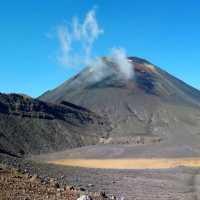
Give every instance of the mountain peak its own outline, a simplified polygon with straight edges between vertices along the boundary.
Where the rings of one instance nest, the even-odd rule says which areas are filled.
[[[78,74],[72,78],[64,82],[63,84],[51,91],[49,91],[41,96],[40,99],[47,101],[54,102],[58,103],[64,100],[74,100],[75,97],[80,98],[79,94],[83,97],[86,95],[91,93],[91,90],[96,91],[96,96],[99,96],[99,89],[103,90],[104,95],[110,95],[109,92],[110,90],[121,93],[123,90],[135,96],[140,95],[152,95],[156,97],[166,101],[183,103],[184,102],[191,104],[199,105],[200,94],[199,91],[193,88],[182,81],[176,78],[160,68],[157,67],[150,62],[142,58],[130,56],[125,59],[118,58],[114,59],[110,57],[103,57],[98,59],[93,63],[85,68]],[[79,104],[79,101],[75,101],[75,103]],[[122,98],[122,97],[119,93],[119,97]]]

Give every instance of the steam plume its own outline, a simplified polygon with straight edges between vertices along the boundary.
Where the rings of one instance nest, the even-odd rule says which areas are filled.
[[[80,23],[78,18],[76,17],[72,18],[71,26],[63,25],[59,27],[58,28],[57,33],[61,49],[58,59],[60,63],[68,67],[72,67],[73,66],[89,64],[89,63],[91,59],[91,53],[93,45],[95,41],[99,36],[104,31],[100,28],[96,19],[96,13],[94,8],[87,13],[83,23]]]
[[[127,80],[133,78],[134,74],[134,71],[133,64],[128,61],[126,53],[124,49],[122,48],[113,48],[110,53],[108,57],[106,59],[104,58],[97,58],[92,60],[89,64],[89,69],[91,74],[90,79],[90,81],[95,82],[97,82],[105,78],[114,74],[116,74],[116,70],[117,68],[118,77],[122,78]],[[114,64],[114,69],[113,67]]]
[[[103,32],[103,29],[100,28],[98,22],[96,18],[96,13],[94,8],[86,14],[85,18],[81,24],[76,16],[73,18],[70,26],[64,25],[60,26],[57,30],[57,34],[61,48],[60,49],[59,62],[68,67],[78,66],[85,65],[89,66],[90,74],[90,81],[99,81],[107,76],[111,75],[117,71],[111,66],[111,62],[113,66],[114,65],[117,70],[118,76],[125,79],[129,79],[133,77],[134,74],[133,65],[128,61],[125,49],[121,48],[112,48],[106,59],[98,58],[92,58],[92,50],[94,43]]]
[[[128,60],[127,58],[126,51],[122,48],[113,48],[111,52],[111,56],[110,58],[113,63],[117,66],[122,75],[125,79],[129,79],[133,77],[134,73],[133,66]]]

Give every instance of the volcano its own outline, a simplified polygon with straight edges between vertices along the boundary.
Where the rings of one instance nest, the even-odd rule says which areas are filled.
[[[106,118],[111,125],[111,130],[107,136],[102,138],[101,142],[106,143],[118,144],[131,143],[137,144],[156,143],[164,143],[168,145],[186,145],[190,144],[194,145],[198,145],[200,138],[200,92],[187,84],[146,60],[136,57],[128,57],[127,59],[133,69],[133,76],[127,79],[121,74],[118,66],[108,58],[104,57],[101,63],[103,63],[101,67],[89,66],[75,76],[53,90],[47,92],[38,98],[41,100],[58,104],[65,100],[87,108]]]

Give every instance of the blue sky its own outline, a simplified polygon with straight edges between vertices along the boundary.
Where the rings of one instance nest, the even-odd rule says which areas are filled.
[[[81,67],[70,67],[63,66],[58,62],[57,57],[59,50],[59,43],[55,35],[55,30],[57,26],[70,22],[73,16],[78,16],[81,21],[87,12],[94,7],[96,8],[96,16],[100,27],[103,28],[104,32],[95,43],[93,47],[93,54],[96,56],[107,55],[109,48],[116,47],[121,47],[125,48],[128,55],[143,57],[197,88],[200,89],[200,56],[200,1],[196,0],[169,0],[165,1],[157,0],[125,0],[121,1],[111,0],[58,0],[21,0],[17,1],[13,0],[0,0],[0,92],[10,93],[9,92],[25,93],[34,97],[38,96],[47,90],[55,87],[81,70]]]

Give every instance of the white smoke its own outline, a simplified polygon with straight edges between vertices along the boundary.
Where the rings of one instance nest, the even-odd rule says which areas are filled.
[[[103,29],[100,28],[98,22],[96,18],[96,13],[94,8],[86,14],[85,18],[81,24],[77,17],[73,17],[72,21],[70,26],[65,24],[57,28],[57,35],[59,40],[60,46],[60,53],[58,58],[59,62],[67,67],[72,67],[76,66],[85,65],[89,66],[90,74],[91,74],[90,81],[99,81],[105,77],[113,74],[113,67],[111,67],[111,64],[114,65],[117,70],[118,74],[121,78],[127,79],[131,79],[134,74],[133,64],[128,61],[125,49],[121,48],[112,48],[106,59],[98,58],[92,58],[92,51],[94,43],[103,32]]]
[[[73,67],[73,66],[89,64],[89,63],[91,59],[91,53],[93,45],[95,41],[103,32],[104,31],[100,28],[96,19],[96,13],[94,8],[87,13],[85,18],[81,24],[76,16],[72,19],[71,26],[63,25],[59,27],[58,26],[57,33],[58,37],[61,49],[60,48],[60,53],[58,57],[59,62],[64,65],[68,67]]]
[[[60,45],[61,48],[60,52],[60,56],[58,58],[59,62],[64,65],[71,66],[72,64],[71,62],[72,58],[70,54],[71,48],[71,37],[68,31],[64,26],[60,26],[57,31]]]
[[[121,73],[122,76],[126,79],[131,79],[134,75],[133,65],[130,63],[127,57],[127,55],[125,49],[121,48],[113,48],[111,51],[111,57],[110,55],[111,62],[113,62]]]
[[[89,64],[89,71],[91,75],[90,77],[90,81],[95,82],[97,82],[109,76],[113,75],[117,73],[118,77],[121,78],[128,80],[128,79],[132,79],[134,75],[134,68],[133,63],[130,62],[127,57],[125,50],[122,48],[113,48],[110,53],[108,57],[104,58],[98,58],[91,60],[91,62]]]
[[[89,70],[90,76],[88,81],[91,82],[97,82],[110,75],[110,72],[108,70],[109,68],[107,64],[103,59],[104,58],[100,58],[98,57],[94,59],[89,63]]]

